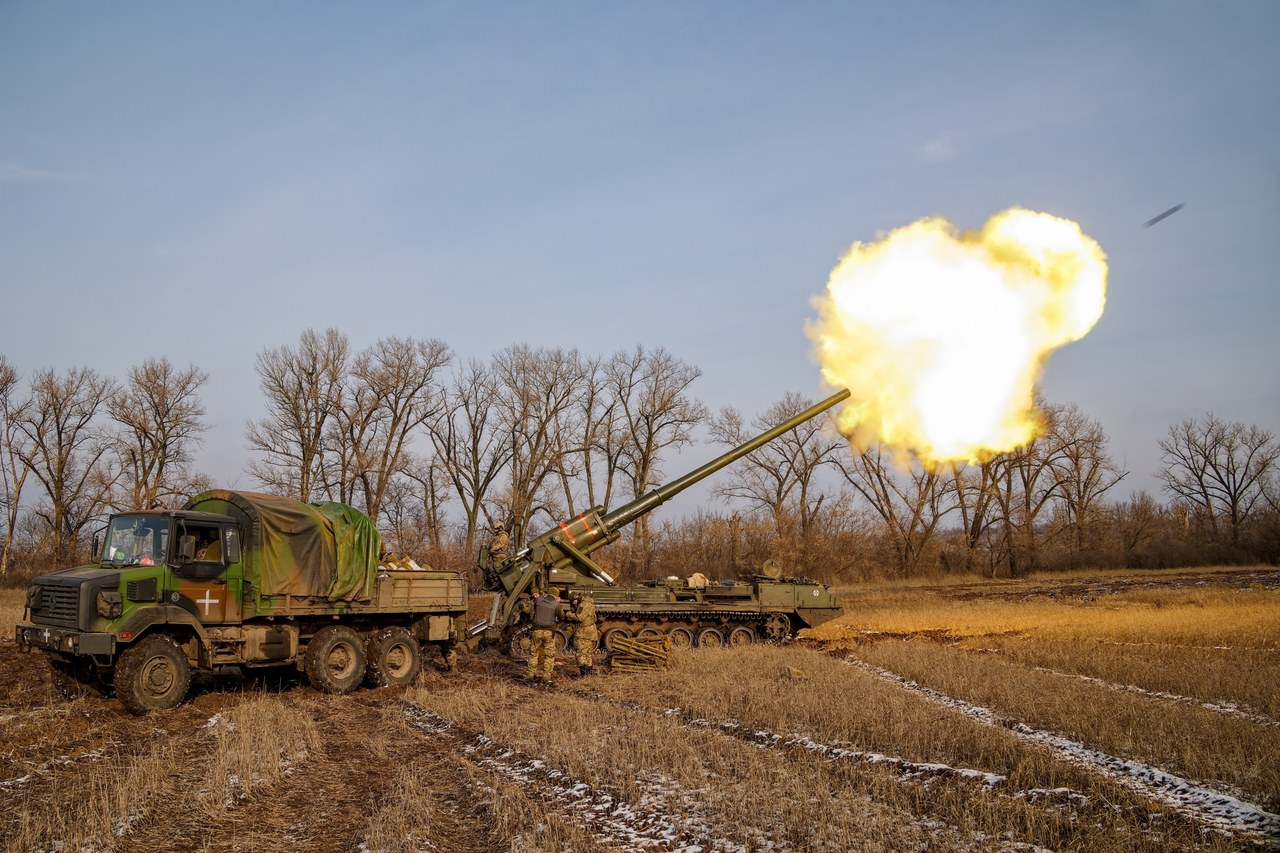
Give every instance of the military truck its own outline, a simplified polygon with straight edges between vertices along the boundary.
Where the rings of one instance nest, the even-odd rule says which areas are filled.
[[[536,537],[529,545],[502,560],[490,563],[484,550],[479,553],[485,588],[497,592],[489,618],[472,627],[468,635],[484,643],[500,646],[517,658],[527,655],[533,592],[556,587],[573,599],[586,594],[594,599],[602,645],[622,637],[667,635],[675,646],[709,646],[780,640],[839,616],[843,611],[841,601],[824,585],[805,578],[784,577],[778,565],[768,563],[762,572],[747,579],[712,582],[697,578],[672,577],[620,587],[589,555],[620,537],[621,529],[689,487],[850,397],[847,388],[681,477],[609,512],[597,506]],[[558,645],[568,643],[569,628],[557,632]]]
[[[16,627],[16,641],[23,650],[37,649],[49,656],[56,682],[69,693],[112,689],[125,707],[136,715],[176,706],[187,693],[193,669],[216,672],[234,668],[298,667],[318,690],[340,694],[354,690],[362,681],[377,686],[410,683],[419,672],[423,648],[436,646],[447,660],[466,631],[467,585],[462,573],[380,563],[381,538],[366,514],[340,503],[307,504],[289,498],[216,488],[191,498],[182,510],[127,512],[110,517],[97,563],[37,576],[28,589],[23,622]]]

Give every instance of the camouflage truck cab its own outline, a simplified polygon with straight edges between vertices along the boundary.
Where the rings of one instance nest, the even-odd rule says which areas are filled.
[[[304,671],[315,688],[344,694],[365,681],[374,685],[406,684],[418,675],[423,645],[434,645],[451,663],[455,644],[465,630],[466,584],[460,572],[407,569],[379,564],[380,536],[365,514],[339,503],[311,504],[252,492],[212,490],[193,497],[182,510],[124,513],[110,518],[98,563],[38,576],[28,590],[24,621],[15,628],[18,645],[48,654],[57,681],[69,692],[114,689],[124,706],[136,714],[174,706],[186,695],[192,669],[218,670],[293,665]]]

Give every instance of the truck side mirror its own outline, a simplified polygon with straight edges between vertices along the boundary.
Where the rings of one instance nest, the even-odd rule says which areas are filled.
[[[195,554],[196,536],[189,534],[185,534],[179,537],[177,556],[179,565],[184,565],[195,561]]]
[[[224,548],[227,563],[232,564],[239,563],[241,559],[238,530],[230,527],[223,530]]]

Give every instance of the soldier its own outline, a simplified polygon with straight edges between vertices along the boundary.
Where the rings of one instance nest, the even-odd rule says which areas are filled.
[[[526,680],[531,681],[540,676],[543,684],[550,686],[555,664],[555,638],[553,630],[562,607],[557,588],[551,588],[545,593],[535,597],[532,617],[533,627],[531,638]]]
[[[599,638],[596,619],[596,609],[592,597],[584,593],[577,599],[572,618],[578,624],[574,634],[574,646],[580,677],[592,673],[594,652],[598,645]]]
[[[508,558],[509,536],[500,524],[494,523],[492,527],[493,538],[488,549],[489,553],[490,565],[494,565]]]
[[[458,654],[455,642],[451,642],[442,643],[439,647],[447,672],[456,672],[457,668]]]

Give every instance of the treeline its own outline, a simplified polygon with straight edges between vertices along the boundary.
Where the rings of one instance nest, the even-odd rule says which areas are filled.
[[[305,331],[296,343],[262,351],[256,360],[265,415],[244,425],[255,488],[307,500],[335,500],[358,506],[377,521],[390,549],[434,565],[472,566],[494,523],[507,528],[516,546],[562,519],[597,505],[616,507],[664,482],[665,465],[703,429],[717,450],[732,446],[809,407],[813,401],[791,393],[750,419],[731,407],[712,413],[691,391],[702,371],[662,349],[638,346],[601,357],[559,348],[510,345],[487,360],[458,358],[442,340],[388,337],[354,353],[344,333]],[[1144,492],[1117,498],[1127,473],[1111,458],[1104,429],[1075,405],[1041,402],[1041,435],[1025,447],[968,464],[931,468],[882,446],[857,453],[816,419],[715,475],[716,503],[679,519],[643,517],[601,558],[621,579],[700,571],[716,578],[748,573],[774,558],[789,572],[831,581],[955,572],[1018,576],[1037,569],[1100,566],[1148,567],[1280,560],[1280,445],[1266,429],[1207,416],[1174,424],[1161,441],[1163,502]],[[174,506],[213,483],[191,466],[207,425],[200,393],[209,376],[195,366],[177,368],[166,359],[149,359],[118,381],[86,367],[36,371],[25,378],[0,354],[0,572],[14,579],[87,559],[92,534],[112,510]]]

